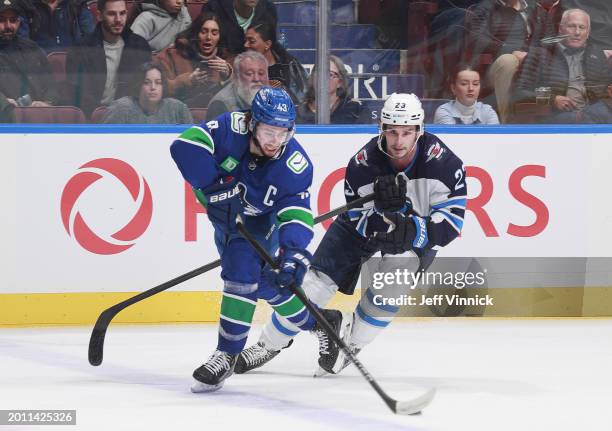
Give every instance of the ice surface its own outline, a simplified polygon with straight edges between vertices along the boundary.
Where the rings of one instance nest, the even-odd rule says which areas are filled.
[[[53,426],[53,430],[271,430],[302,431],[337,430],[442,430],[457,431],[528,430],[612,430],[612,320],[542,320],[412,319],[395,322],[359,355],[362,362],[391,396],[401,400],[418,394],[428,387],[438,387],[437,397],[420,416],[396,416],[391,413],[353,366],[338,376],[312,378],[316,363],[316,342],[308,333],[300,335],[292,347],[284,351],[270,364],[249,374],[232,376],[221,391],[211,394],[191,394],[191,372],[206,359],[216,345],[216,325],[128,326],[111,326],[107,335],[103,365],[91,367],[87,361],[87,348],[91,327],[64,328],[0,329],[0,409],[77,409],[77,426]],[[254,326],[249,343],[257,339],[261,326]],[[5,427],[24,431],[28,427]]]

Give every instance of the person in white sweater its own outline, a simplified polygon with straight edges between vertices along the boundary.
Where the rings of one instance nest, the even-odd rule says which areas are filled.
[[[175,40],[177,35],[188,28],[192,22],[187,8],[183,0],[145,0],[141,6],[143,11],[138,15],[131,26],[131,30],[135,33],[143,37],[147,41],[154,52],[160,51],[172,44]]]
[[[435,113],[434,120],[434,124],[499,124],[499,119],[497,114],[491,106],[478,101],[481,86],[480,75],[472,66],[465,64],[460,64],[454,70],[450,77],[450,90],[456,98],[438,107]]]

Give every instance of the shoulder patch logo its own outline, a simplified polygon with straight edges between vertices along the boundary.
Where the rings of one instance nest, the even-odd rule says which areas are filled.
[[[233,171],[238,165],[238,161],[229,155],[220,165],[225,171],[229,173]]]
[[[244,112],[231,112],[231,129],[236,133],[244,135],[248,133],[248,128],[246,123],[245,114]]]
[[[305,156],[296,150],[287,160],[286,164],[287,164],[288,168],[297,174],[300,174],[308,167],[309,163]]]
[[[437,142],[433,145],[431,145],[427,151],[426,155],[427,155],[426,163],[434,159],[440,159],[445,151],[444,148],[441,147],[439,142]]]
[[[367,152],[365,149],[356,154],[355,159],[356,164],[361,165],[368,166],[367,159]]]

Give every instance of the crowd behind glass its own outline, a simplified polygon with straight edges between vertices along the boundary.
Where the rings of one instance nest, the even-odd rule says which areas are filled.
[[[429,124],[491,124],[534,123],[575,124],[612,123],[612,4],[607,0],[331,0],[329,76],[327,88],[318,89],[315,74],[317,0],[143,0],[0,0],[0,122],[59,122],[184,124],[209,120],[229,110],[248,109],[255,92],[263,85],[285,88],[297,106],[299,123],[316,123],[317,97],[329,100],[331,124],[375,124],[385,98],[395,91],[415,93],[422,100]]]

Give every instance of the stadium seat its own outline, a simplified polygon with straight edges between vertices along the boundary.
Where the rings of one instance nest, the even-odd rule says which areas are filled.
[[[14,108],[16,123],[33,123],[56,124],[79,124],[86,123],[85,115],[78,107],[70,106],[54,106],[50,107],[18,107]]]
[[[195,124],[199,124],[205,121],[206,119],[207,108],[189,108]]]
[[[207,0],[188,0],[186,4],[189,13],[191,17],[192,21],[195,20],[200,13],[203,6],[205,4],[209,1]]]
[[[434,119],[435,112],[439,106],[450,101],[447,99],[429,99],[423,98],[421,100],[422,106],[425,112],[425,123],[433,123]]]
[[[94,123],[98,124],[102,123],[102,121],[107,110],[107,106],[98,106],[93,112],[91,116],[91,122]]]
[[[332,24],[330,32],[331,49],[372,49],[376,48],[376,42],[378,31],[374,25],[364,24]],[[287,25],[279,25],[279,34],[282,30],[285,34],[289,49],[314,49],[316,45],[316,26],[312,25],[298,25],[291,24]]]
[[[279,24],[290,24],[315,25],[317,17],[317,0],[274,0],[277,11]],[[354,3],[358,0],[331,0],[331,22],[335,24],[353,24],[356,22],[355,15],[355,8]]]
[[[66,52],[51,52],[47,57],[50,65],[54,80],[58,83],[66,80]]]
[[[509,122],[519,124],[531,124],[544,122],[544,120],[552,115],[552,109],[550,105],[539,105],[534,102],[520,102],[513,105],[513,113],[510,118]]]

